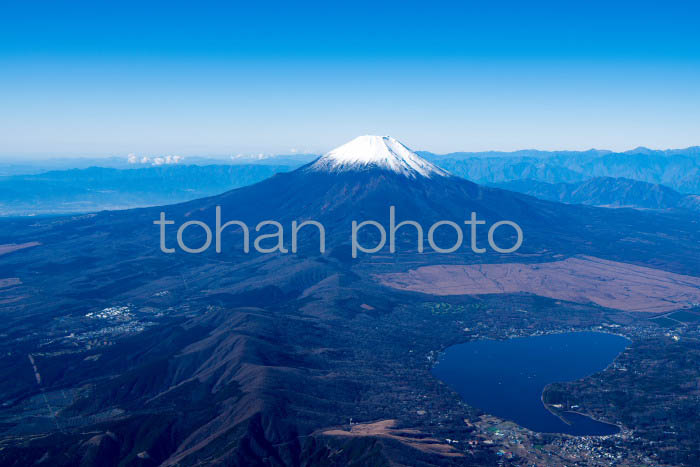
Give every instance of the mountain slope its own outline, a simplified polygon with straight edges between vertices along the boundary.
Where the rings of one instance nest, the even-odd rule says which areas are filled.
[[[420,157],[394,138],[387,136],[378,136],[366,135],[357,138],[331,151],[310,165],[308,169],[323,172],[340,172],[364,170],[381,169],[400,174],[410,178],[415,178],[420,176],[430,178],[434,176],[447,176],[448,173]]]
[[[538,198],[572,204],[583,204],[610,207],[628,207],[648,209],[677,209],[681,208],[694,209],[693,195],[683,195],[665,186],[621,178],[598,177],[576,183],[563,183],[553,184],[531,180],[517,180],[493,185],[501,188],[527,194]]]
[[[393,139],[372,139],[370,152],[334,151],[307,166],[223,194],[175,205],[61,218],[1,220],[0,243],[31,245],[0,256],[1,279],[14,278],[3,291],[0,354],[0,397],[7,402],[0,410],[1,464],[28,465],[47,458],[53,465],[96,464],[101,452],[127,465],[198,465],[214,463],[233,465],[340,465],[352,463],[435,465],[497,465],[498,457],[488,446],[479,446],[466,458],[445,442],[441,454],[416,448],[415,442],[367,437],[350,442],[327,435],[350,422],[394,420],[416,432],[416,438],[469,438],[471,432],[464,419],[476,420],[480,412],[463,405],[452,391],[430,375],[431,353],[465,338],[465,324],[456,326],[451,316],[426,313],[425,308],[435,297],[388,289],[376,276],[434,264],[538,263],[582,254],[699,276],[698,222],[677,214],[611,210],[555,203],[495,188],[484,187],[437,170]],[[450,220],[462,225],[473,211],[488,224],[506,219],[519,223],[525,233],[523,247],[513,254],[473,253],[467,244],[451,254],[416,253],[416,234],[410,227],[399,230],[396,255],[385,249],[352,260],[349,249],[351,221],[376,220],[387,226],[390,206],[396,207],[397,221],[412,219],[428,228],[433,221]],[[214,225],[217,205],[225,222],[236,218],[247,223],[254,234],[257,221],[274,220],[286,225],[311,218],[323,223],[327,232],[327,252],[319,254],[317,236],[312,229],[300,237],[298,254],[243,253],[242,230],[231,227],[223,233],[221,254],[211,248],[200,254],[160,252],[158,220],[161,212],[177,225],[169,227],[167,244],[174,246],[176,226],[194,220]],[[558,326],[595,325],[607,311],[586,303],[563,304],[533,296],[494,296],[493,300],[459,297],[459,303],[473,307],[459,319],[531,324],[521,307],[550,311]],[[203,230],[187,229],[184,239],[187,244],[202,245]],[[456,235],[447,229],[436,234],[436,243],[449,246]],[[496,234],[496,241],[510,246],[512,230]],[[361,238],[368,246],[378,239],[375,231]],[[55,405],[47,413],[43,395]]]

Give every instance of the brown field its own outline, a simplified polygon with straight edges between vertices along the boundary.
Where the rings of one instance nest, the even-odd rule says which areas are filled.
[[[17,244],[4,244],[0,245],[0,256],[6,254],[19,250],[31,247],[37,246],[41,243],[35,242],[27,242],[29,243]]]
[[[333,429],[321,432],[322,434],[332,436],[353,436],[358,437],[365,436],[389,438],[396,440],[421,451],[449,457],[461,457],[464,455],[449,445],[434,438],[424,437],[422,433],[414,429],[395,429],[396,420],[389,419],[371,423],[353,425],[349,430]]]
[[[4,279],[0,279],[0,288],[13,287],[11,286],[19,285],[23,282],[18,278],[6,278]]]
[[[440,265],[423,267],[403,273],[382,274],[377,277],[383,285],[398,289],[436,295],[469,295],[515,293],[527,293],[580,303],[594,303],[605,307],[627,311],[644,312],[663,312],[690,307],[694,303],[700,303],[700,278],[672,273],[661,270],[584,256],[553,262],[529,264],[516,263],[472,265]]]

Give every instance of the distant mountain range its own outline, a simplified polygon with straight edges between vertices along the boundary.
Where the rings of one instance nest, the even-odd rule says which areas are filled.
[[[461,151],[443,154],[438,154],[426,151],[417,151],[417,154],[425,158],[463,159],[475,157],[485,158],[494,157],[505,157],[509,158],[518,157],[550,158],[559,156],[570,157],[597,157],[612,154],[639,154],[663,156],[685,155],[686,156],[700,156],[700,146],[693,146],[686,148],[658,150],[641,146],[627,151],[618,152],[602,149],[591,149],[582,151],[568,150],[555,150],[551,151],[532,149],[527,149],[512,151],[483,151],[471,152]]]
[[[550,183],[527,179],[494,184],[492,186],[527,194],[542,199],[572,204],[584,204],[605,207],[627,207],[647,209],[683,209],[700,210],[700,195],[685,195],[665,186],[623,178],[596,177],[581,182],[571,183]]]
[[[440,155],[424,152],[419,154],[454,174],[461,176],[477,183],[500,183],[515,180],[527,179],[551,183],[564,183],[579,182],[594,177],[603,177],[626,178],[656,184],[662,184],[682,193],[700,194],[700,146],[683,149],[659,150],[640,148],[622,153],[616,153],[602,150],[576,151],[550,151],[525,150],[510,153],[496,152],[470,153],[455,153]]]
[[[255,183],[274,174],[291,170],[319,158],[312,154],[239,156],[224,159],[189,157],[176,163],[155,166],[154,158],[65,159],[23,164],[0,164],[0,216],[13,216],[91,212],[107,209],[122,209],[175,203],[218,194],[231,189]],[[603,150],[575,151],[552,151],[524,150],[513,152],[463,152],[440,155],[427,152],[416,153],[440,168],[479,184],[494,185],[546,199],[572,203],[612,206],[628,206],[660,209],[697,206],[697,198],[681,198],[687,194],[700,194],[700,146],[690,148],[659,151],[641,147],[621,154]],[[627,179],[654,185],[663,185],[676,194],[664,191],[664,187],[653,188],[653,193],[643,193],[650,186],[608,181],[602,186],[600,180],[587,185],[580,184],[593,178]],[[43,169],[75,168],[41,173]],[[584,194],[585,190],[592,190],[588,199]],[[103,167],[91,167],[86,164],[98,164]]]
[[[43,159],[1,158],[0,163],[0,177],[39,174],[51,171],[58,171],[96,167],[120,169],[135,169],[171,165],[194,165],[198,166],[217,165],[271,165],[297,167],[316,159],[319,155],[311,154],[269,155],[265,154],[251,155],[241,154],[233,156],[210,157],[202,156],[139,156],[131,154],[125,157],[62,157]]]
[[[230,160],[232,164],[251,164],[274,165],[286,165],[296,167],[314,160],[319,157],[317,154],[302,154],[280,155],[261,154],[253,155],[238,154],[240,155],[231,156]]]
[[[295,167],[284,165],[249,165],[171,165],[130,169],[123,169],[96,167],[48,172],[40,174],[0,177],[0,216],[14,216],[75,213],[97,211],[108,209],[122,209],[175,203],[218,194],[231,189],[256,183],[277,173],[287,171]]]

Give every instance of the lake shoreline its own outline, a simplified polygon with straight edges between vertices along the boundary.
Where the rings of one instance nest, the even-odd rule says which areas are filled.
[[[584,413],[568,410],[568,417],[544,402],[544,393],[551,384],[578,380],[605,371],[631,342],[628,337],[607,332],[589,331],[578,331],[518,337],[502,340],[480,339],[448,347],[441,354],[431,371],[435,377],[452,387],[466,403],[487,413],[514,422],[523,427],[539,433],[558,433],[576,436],[602,436],[615,434],[624,429],[618,425],[598,420]]]

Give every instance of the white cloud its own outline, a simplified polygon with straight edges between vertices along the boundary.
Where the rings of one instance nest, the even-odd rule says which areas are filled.
[[[183,160],[184,160],[184,157],[175,155],[175,156],[171,155],[167,155],[163,157],[156,157],[152,159],[152,165],[156,166],[167,165],[172,165],[177,164]]]
[[[136,155],[137,154],[131,153],[129,155],[128,153],[127,159],[129,164],[134,164],[138,162],[138,159]]]

